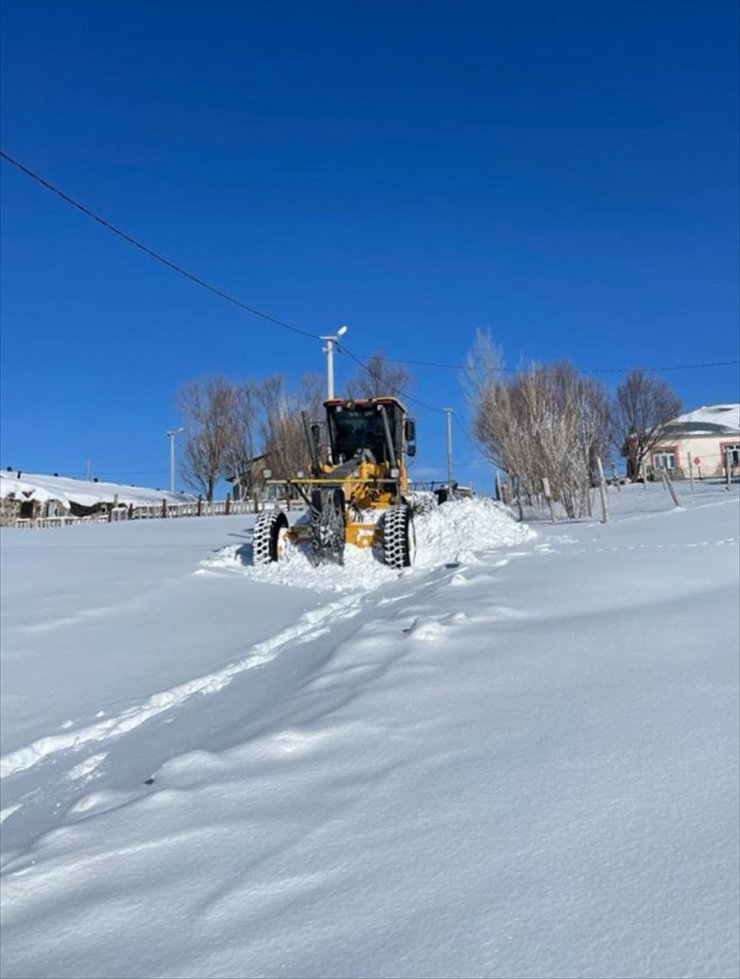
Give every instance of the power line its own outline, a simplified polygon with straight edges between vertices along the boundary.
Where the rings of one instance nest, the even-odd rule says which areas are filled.
[[[389,385],[389,393],[402,397],[403,400],[416,404],[425,409],[439,413],[444,413],[444,409],[438,407],[427,403],[411,396],[404,392],[402,388]],[[353,353],[343,344],[337,344],[337,349],[344,353],[348,356],[364,370],[368,375],[372,376],[372,372],[365,362],[358,356]]]
[[[322,340],[320,335],[288,323],[248,304],[200,278],[165,257],[122,230],[5,152],[0,148],[0,157],[33,180],[123,240],[200,287],[249,313],[284,329],[315,340]],[[648,372],[659,373],[686,370],[707,369],[739,365],[740,360],[635,368],[595,368],[581,370],[585,374],[620,374],[639,369]],[[468,365],[387,357],[387,361],[398,364],[464,371],[471,369]],[[433,411],[442,412],[443,409],[425,403],[406,394],[405,399]],[[353,354],[345,347],[341,348],[364,369],[369,370],[359,355]],[[499,372],[517,374],[527,369],[502,367]]]
[[[247,304],[194,275],[155,251],[114,225],[8,154],[0,148],[0,157],[43,187],[53,193],[114,234],[185,278],[208,291],[250,313],[276,325],[312,339],[321,340],[321,336],[284,322]],[[366,364],[358,357],[337,343],[337,349],[341,349],[364,370],[370,373]],[[406,394],[405,399],[429,410],[441,412],[440,408],[425,403]]]
[[[627,373],[634,370],[660,373],[665,372],[696,369],[705,369],[739,365],[740,360],[652,367],[596,368],[579,369],[582,374],[592,374]],[[459,371],[475,371],[479,369],[474,366],[457,364],[452,363],[424,361],[387,357],[384,359],[391,363],[413,366],[420,366]],[[520,374],[529,372],[530,368],[513,368],[501,367],[497,369],[500,373]]]
[[[112,224],[108,221],[0,149],[0,157],[75,208],[130,244],[190,281],[249,313],[280,327],[301,335],[320,340],[320,336],[285,322],[241,301],[176,264]]]
[[[453,413],[453,418],[457,426],[465,438],[482,459],[480,460],[487,462],[480,451],[479,447],[457,416],[457,413]]]

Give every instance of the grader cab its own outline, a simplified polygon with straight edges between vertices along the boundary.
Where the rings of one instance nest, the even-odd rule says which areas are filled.
[[[320,425],[310,425],[304,415],[304,426],[312,460],[310,475],[299,474],[288,481],[307,503],[307,518],[290,527],[285,512],[280,509],[261,513],[255,523],[253,539],[254,563],[261,564],[279,560],[288,541],[309,543],[316,562],[327,559],[342,563],[346,545],[382,548],[384,563],[395,568],[408,567],[412,562],[414,538],[411,508],[407,500],[408,482],[406,459],[415,454],[415,424],[400,401],[392,396],[367,399],[333,399],[325,402],[328,457],[322,460]]]

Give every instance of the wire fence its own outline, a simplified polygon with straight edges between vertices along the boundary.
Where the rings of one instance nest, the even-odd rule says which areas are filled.
[[[165,498],[161,503],[141,505],[114,505],[94,513],[82,515],[54,515],[27,517],[6,515],[3,526],[27,529],[44,529],[89,524],[112,523],[134,520],[175,519],[193,517],[205,517],[250,514],[279,507],[288,510],[305,508],[302,500],[271,500],[259,501],[249,500],[235,501],[228,498],[223,501],[209,502],[201,499],[181,504],[169,504]]]

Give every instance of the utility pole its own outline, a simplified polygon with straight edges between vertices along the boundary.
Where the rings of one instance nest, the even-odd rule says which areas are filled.
[[[334,399],[334,363],[333,358],[335,346],[338,345],[338,338],[347,332],[347,325],[342,325],[337,331],[336,335],[319,337],[321,340],[326,342],[326,346],[322,348],[327,356],[327,399]]]
[[[170,441],[169,451],[170,471],[170,486],[169,484],[170,493],[174,494],[175,478],[175,437],[184,431],[183,426],[177,429],[168,431],[166,433]]]
[[[448,479],[448,500],[452,500],[453,492],[452,465],[452,418],[453,408],[444,408],[447,415],[447,457]]]

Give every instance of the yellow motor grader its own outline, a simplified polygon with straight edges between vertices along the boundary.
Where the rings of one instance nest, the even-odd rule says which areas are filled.
[[[310,543],[316,563],[326,558],[342,564],[346,544],[362,547],[376,546],[382,549],[384,563],[398,569],[411,566],[414,546],[413,513],[407,497],[408,485],[406,458],[415,455],[415,421],[407,416],[405,406],[395,397],[377,397],[368,399],[332,399],[324,402],[328,437],[328,460],[320,459],[321,426],[303,419],[311,460],[310,476],[299,475],[287,481],[305,499],[308,517],[290,527],[285,512],[281,509],[260,512],[255,523],[253,535],[254,564],[264,564],[279,560],[288,541]]]

